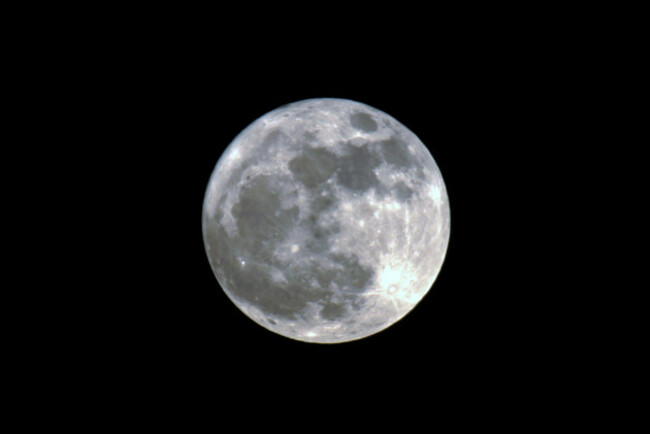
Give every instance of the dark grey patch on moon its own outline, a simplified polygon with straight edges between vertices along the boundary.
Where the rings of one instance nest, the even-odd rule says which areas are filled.
[[[402,202],[407,202],[413,195],[413,190],[406,185],[403,181],[401,181],[394,185],[392,189],[393,193],[398,200]]]
[[[220,222],[223,215],[224,197],[220,198],[214,217],[205,219],[205,237],[213,252],[210,257],[218,278],[229,294],[236,299],[254,306],[261,310],[265,315],[294,320],[301,318],[310,302],[323,305],[322,318],[331,321],[347,313],[333,305],[326,305],[337,287],[342,291],[342,299],[352,306],[359,305],[358,295],[369,287],[374,273],[372,269],[361,265],[356,256],[336,255],[330,253],[331,237],[341,230],[336,224],[326,226],[321,223],[318,215],[313,213],[307,218],[299,220],[297,207],[282,210],[280,194],[288,185],[281,180],[267,175],[257,175],[242,185],[238,201],[232,206],[231,212],[237,224],[238,236],[230,237]],[[325,267],[321,262],[295,267],[274,256],[274,250],[299,225],[307,236],[303,248],[310,252],[327,258],[336,265],[332,268]],[[336,202],[333,198],[320,196],[311,201],[321,211],[330,207]],[[272,276],[272,269],[282,270],[285,281],[275,281]],[[321,186],[317,191],[328,191],[329,186]]]
[[[308,235],[304,246],[308,252],[316,254],[323,254],[328,252],[331,246],[330,237],[340,232],[340,228],[336,225],[326,226],[319,224],[317,219],[313,219],[312,216],[300,225],[303,227]]]
[[[313,267],[312,273],[321,286],[330,288],[337,287],[344,290],[347,294],[357,294],[362,293],[368,289],[374,275],[374,269],[365,267],[360,264],[356,255],[348,256],[337,254],[331,254],[327,256],[338,265],[334,268]]]
[[[318,143],[318,139],[316,133],[318,132],[316,131],[308,131],[303,134],[303,137],[306,143]]]
[[[269,265],[283,266],[272,258],[266,258],[269,264],[253,261],[243,269],[233,261],[233,268],[228,268],[227,288],[234,297],[247,302],[262,310],[265,314],[288,319],[298,319],[310,302],[319,303],[325,307],[324,318],[329,319],[334,319],[345,313],[327,302],[334,292],[334,288],[345,286],[343,298],[347,301],[357,301],[358,294],[368,289],[374,271],[360,265],[357,260],[344,257],[337,258],[328,254],[331,259],[338,260],[336,268],[325,268],[320,264],[314,264],[298,269],[289,269],[285,274],[287,281],[282,283],[273,281],[269,273]]]
[[[338,203],[338,199],[331,193],[331,189],[323,189],[324,195],[322,193],[316,192],[316,197],[311,201],[310,208],[313,213],[321,213],[331,208]]]
[[[288,145],[291,141],[289,137],[283,132],[281,130],[275,129],[268,133],[262,142],[261,147],[263,150],[267,150],[272,147],[275,146],[283,147]]]
[[[420,165],[420,164],[415,157],[409,153],[407,146],[402,140],[394,136],[389,139],[383,141],[377,142],[377,144],[384,159],[387,163],[394,166],[399,169],[409,169]]]
[[[357,112],[350,115],[350,121],[352,126],[357,129],[361,130],[365,132],[372,132],[377,130],[377,124],[374,120],[369,114],[365,113]]]
[[[345,316],[346,311],[344,307],[338,304],[334,303],[326,303],[320,311],[321,318],[331,321]]]
[[[336,164],[339,183],[346,188],[355,192],[364,192],[380,184],[373,170],[380,165],[381,161],[377,154],[369,150],[366,146],[362,147],[353,147],[355,146],[345,145],[349,150],[348,155],[341,157],[337,157]]]
[[[302,183],[308,188],[313,188],[326,181],[334,173],[335,167],[335,155],[322,148],[313,148],[305,146],[303,152],[300,156],[293,158],[289,163],[289,167],[295,179]]]
[[[238,202],[233,206],[231,211],[237,225],[238,230],[241,235],[240,240],[244,247],[251,250],[269,250],[273,248],[275,240],[284,238],[298,221],[299,209],[295,207],[282,210],[280,196],[283,186],[278,184],[278,180],[269,176],[260,175],[248,181],[241,189]]]
[[[290,319],[296,319],[298,313],[306,307],[308,302],[316,302],[328,296],[330,292],[322,288],[309,288],[303,283],[307,280],[303,274],[291,275],[287,284],[283,284],[273,281],[269,273],[272,267],[281,265],[263,244],[251,243],[247,237],[239,236],[231,238],[219,222],[221,212],[216,214],[215,219],[206,220],[206,238],[214,252],[211,256],[211,263],[218,272],[217,277],[224,288],[232,297],[241,302],[246,302],[257,307],[267,314]]]
[[[246,301],[255,306],[267,315],[272,315],[290,319],[298,319],[309,302],[316,302],[330,295],[330,291],[324,288],[314,287],[309,284],[304,271],[289,277],[287,283],[281,283],[273,281],[269,273],[269,267],[265,264],[252,263],[250,267],[246,266],[247,270],[233,271],[228,289],[236,298]]]
[[[367,289],[374,275],[374,270],[371,268],[365,267],[360,264],[357,257],[353,255],[347,256],[337,254],[333,256],[337,263],[342,265],[343,269],[337,275],[337,279],[334,280],[339,287],[344,287],[350,291],[357,293],[362,293]]]

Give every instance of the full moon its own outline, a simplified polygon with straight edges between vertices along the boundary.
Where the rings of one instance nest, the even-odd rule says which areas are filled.
[[[450,228],[450,213],[446,188],[439,169],[431,154],[414,133],[388,114],[362,103],[343,99],[310,99],[283,106],[260,117],[238,135],[221,156],[209,180],[203,205],[202,224],[206,253],[217,280],[229,298],[245,315],[268,330],[295,340],[318,343],[338,343],[361,339],[386,329],[409,313],[428,292],[439,273],[447,250]]]

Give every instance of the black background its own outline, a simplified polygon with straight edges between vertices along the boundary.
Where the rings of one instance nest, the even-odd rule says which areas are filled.
[[[161,398],[185,396],[198,406],[210,406],[223,397],[231,404],[266,405],[280,397],[295,406],[335,394],[339,408],[351,409],[360,402],[382,408],[387,400],[397,400],[407,407],[425,411],[432,401],[414,399],[415,393],[438,391],[437,397],[453,403],[471,393],[476,400],[488,400],[505,390],[511,398],[529,392],[550,377],[556,359],[547,350],[555,318],[543,309],[557,294],[543,289],[544,273],[539,270],[541,251],[555,239],[539,222],[557,218],[538,202],[549,195],[548,180],[547,155],[558,151],[549,145],[549,125],[565,122],[561,113],[547,111],[555,96],[559,71],[541,61],[534,40],[514,41],[510,38],[484,40],[477,35],[420,35],[412,40],[376,39],[372,50],[338,41],[321,40],[304,49],[294,40],[276,36],[257,39],[254,44],[232,43],[227,39],[187,28],[183,36],[173,35],[151,42],[146,36],[127,43],[112,62],[100,56],[86,66],[92,81],[86,99],[106,104],[101,114],[92,114],[106,161],[114,162],[101,182],[115,207],[102,210],[116,225],[105,232],[106,242],[118,246],[112,259],[107,287],[88,316],[110,308],[109,320],[104,324],[98,357],[109,362],[106,376],[126,385],[127,390]],[[209,177],[223,150],[242,129],[264,114],[286,103],[317,97],[346,98],[366,103],[392,115],[415,133],[430,150],[444,177],[451,207],[451,234],[445,262],[432,289],[410,314],[386,330],[362,340],[334,345],[310,344],[287,339],[258,326],[240,312],[219,287],[206,258],[201,231],[202,202]]]
[[[455,425],[554,424],[601,387],[593,359],[607,360],[601,337],[618,335],[607,329],[613,308],[589,308],[597,284],[585,284],[584,276],[602,276],[597,264],[583,259],[584,245],[595,245],[594,256],[611,257],[599,244],[602,238],[618,237],[610,221],[618,192],[602,195],[609,164],[594,164],[589,156],[614,154],[621,137],[598,138],[612,123],[598,113],[607,103],[601,83],[614,82],[612,94],[626,94],[623,77],[611,78],[607,67],[626,69],[602,55],[605,50],[619,53],[626,44],[609,37],[618,31],[586,7],[579,10],[457,5],[456,12],[394,4],[359,7],[331,3],[285,8],[277,4],[246,4],[240,12],[231,5],[214,4],[202,11],[176,4],[95,10],[38,8],[25,16],[40,33],[19,24],[9,41],[19,60],[6,62],[25,80],[6,81],[22,100],[9,110],[22,120],[17,148],[27,153],[27,166],[6,188],[12,192],[24,180],[36,180],[24,200],[37,208],[9,207],[7,214],[33,218],[27,231],[8,226],[9,235],[36,236],[25,253],[11,252],[31,265],[16,289],[28,299],[26,314],[7,333],[34,328],[33,339],[21,339],[27,375],[8,371],[28,397],[54,405],[55,417],[87,417],[95,424],[120,424],[133,416],[144,424],[177,422],[185,431],[194,420],[207,418],[210,426],[247,431],[252,423],[275,431],[311,419],[301,429],[326,426],[348,431],[347,416],[366,425],[398,420],[400,431],[411,432],[408,422],[423,421],[425,429],[451,417]],[[221,291],[207,261],[201,233],[202,202],[209,177],[225,146],[252,121],[283,104],[316,97],[347,98],[369,104],[392,115],[419,136],[432,153],[446,182],[451,207],[451,236],[445,262],[431,291],[404,319],[379,334],[354,342],[332,345],[306,344],[276,335],[251,322]],[[30,407],[28,420],[53,421]],[[589,341],[598,342],[596,357],[584,349]],[[574,212],[585,205],[596,206],[588,215]],[[591,322],[581,318],[586,311],[596,318]],[[43,382],[33,389],[22,381]],[[43,25],[31,21],[38,11]],[[32,314],[34,303],[45,312]],[[614,293],[620,284],[605,287]]]

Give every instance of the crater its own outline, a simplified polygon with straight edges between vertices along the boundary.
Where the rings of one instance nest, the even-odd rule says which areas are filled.
[[[377,130],[377,123],[369,114],[361,112],[357,112],[350,115],[350,121],[352,126],[357,129],[366,132],[372,132]]]

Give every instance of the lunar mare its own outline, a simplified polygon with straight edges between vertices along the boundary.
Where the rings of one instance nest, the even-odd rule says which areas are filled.
[[[259,118],[237,136],[222,155],[209,180],[203,206],[203,237],[208,258],[219,284],[237,307],[258,324],[280,335],[307,342],[336,343],[360,339],[385,329],[406,315],[426,294],[438,275],[446,253],[450,228],[448,197],[440,171],[429,151],[413,133],[389,115],[365,104],[343,99],[311,99],[283,106]]]

